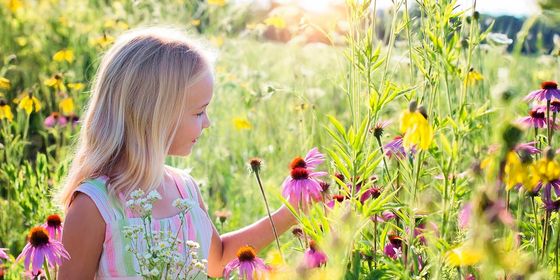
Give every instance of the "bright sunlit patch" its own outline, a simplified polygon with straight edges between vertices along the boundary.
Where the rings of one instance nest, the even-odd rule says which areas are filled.
[[[341,1],[333,0],[300,0],[302,1],[297,1],[299,6],[304,9],[311,12],[322,13],[324,13],[330,10],[335,2],[339,2]]]

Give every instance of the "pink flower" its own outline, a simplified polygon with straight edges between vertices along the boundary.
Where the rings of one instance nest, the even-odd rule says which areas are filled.
[[[20,255],[17,257],[16,261],[19,261],[25,257],[24,266],[26,270],[29,270],[31,264],[31,273],[36,276],[46,259],[48,266],[52,267],[56,265],[60,265],[65,258],[67,260],[71,258],[68,253],[64,248],[61,242],[56,240],[50,239],[47,230],[42,227],[33,227],[29,234],[29,243],[24,248]]]
[[[332,209],[333,208],[334,208],[335,203],[342,203],[346,198],[345,196],[341,195],[333,195],[331,200],[326,203],[327,206]]]
[[[247,245],[240,248],[237,253],[237,259],[235,259],[226,265],[224,269],[224,279],[229,279],[231,272],[235,269],[239,268],[239,277],[242,279],[252,280],[253,279],[263,279],[263,273],[271,269],[260,258],[256,257],[256,253],[253,247]]]
[[[459,228],[464,229],[466,229],[468,226],[469,225],[472,213],[472,204],[470,203],[466,203],[462,208],[459,213],[458,218],[458,222]]]
[[[374,186],[372,187],[371,187],[365,191],[364,192],[360,197],[360,202],[363,204],[369,199],[371,198],[374,199],[378,198],[381,194],[381,189]]]
[[[56,240],[61,241],[62,239],[62,220],[59,215],[55,214],[51,215],[48,215],[46,223],[42,225],[47,231],[50,237]]]
[[[316,147],[312,149],[306,154],[305,158],[298,157],[294,158],[290,164],[290,169],[301,168],[306,168],[310,170],[313,170],[325,160],[325,158],[323,154],[319,152],[317,148]]]
[[[296,167],[291,170],[291,174],[283,181],[283,195],[295,208],[301,203],[308,205],[312,201],[320,201],[322,197],[321,195],[322,189],[320,184],[315,178],[326,175],[328,174],[325,172],[311,172],[309,169],[301,167]]]
[[[553,98],[560,99],[560,90],[558,90],[558,86],[556,82],[550,81],[546,81],[541,84],[541,89],[533,91],[526,96],[524,100],[526,101],[533,100],[541,101],[546,100],[552,100]]]
[[[6,252],[5,253],[6,248],[0,248],[0,259],[8,259],[9,257]],[[0,262],[1,264],[1,260]]]
[[[324,162],[325,158],[323,154],[318,151],[318,148],[314,147],[307,153],[304,159],[306,166],[304,166],[310,170],[313,170],[319,165]]]
[[[540,108],[534,108],[529,111],[529,116],[520,118],[517,121],[521,124],[531,128],[544,128],[547,124],[546,112],[544,111]],[[552,124],[555,129],[557,128],[557,125],[553,124]],[[549,123],[553,123],[551,119]]]
[[[402,238],[396,235],[389,235],[389,243],[385,246],[384,251],[385,255],[393,259],[397,259],[401,257],[402,255]]]
[[[309,244],[309,248],[305,251],[304,257],[305,265],[309,268],[314,268],[319,267],[326,264],[327,260],[327,258],[326,254],[325,254],[319,250],[315,242],[315,241],[312,240]]]
[[[67,118],[61,115],[57,112],[52,112],[44,121],[44,126],[50,128],[55,127],[53,126],[58,125],[62,127],[66,125],[67,123]]]
[[[395,218],[396,216],[394,213],[388,210],[384,211],[383,211],[381,215],[375,215],[371,217],[372,221],[382,222],[386,222],[390,220]]]
[[[522,152],[523,151],[529,154],[529,155],[538,154],[541,152],[538,148],[535,147],[535,143],[533,140],[532,142],[517,144],[514,149],[518,152]]]

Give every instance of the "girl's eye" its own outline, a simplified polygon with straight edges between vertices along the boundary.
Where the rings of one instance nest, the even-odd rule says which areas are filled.
[[[197,117],[201,117],[204,113],[204,111],[201,112],[196,114]]]

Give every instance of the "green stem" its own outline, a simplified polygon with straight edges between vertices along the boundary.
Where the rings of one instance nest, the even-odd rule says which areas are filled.
[[[51,280],[51,278],[48,265],[46,258],[43,263],[43,265],[47,279],[47,280]]]
[[[535,232],[535,248],[537,258],[539,254],[539,236],[538,231],[539,233],[538,219],[537,210],[534,197],[535,196],[531,196],[531,200],[533,211],[534,216]]]
[[[275,238],[276,244],[282,259],[284,262],[284,257],[281,249],[277,232],[276,227],[272,218],[269,206],[260,177],[258,171],[254,171],[255,175],[264,200],[267,212],[273,231]]]

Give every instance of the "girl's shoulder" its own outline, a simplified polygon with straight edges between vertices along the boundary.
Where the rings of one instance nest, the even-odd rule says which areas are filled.
[[[165,167],[170,171],[178,175],[179,178],[183,180],[186,184],[196,186],[196,182],[192,176],[190,174],[190,169],[183,169],[171,166],[166,165]]]

